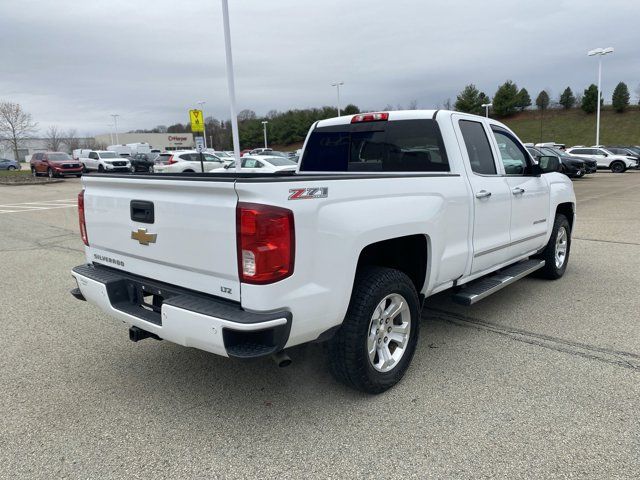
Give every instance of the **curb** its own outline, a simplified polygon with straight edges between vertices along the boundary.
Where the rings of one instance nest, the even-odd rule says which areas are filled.
[[[6,182],[0,181],[0,185],[5,186],[15,186],[38,185],[47,185],[64,182],[64,180],[62,179],[56,179],[54,180],[50,180],[38,182]]]

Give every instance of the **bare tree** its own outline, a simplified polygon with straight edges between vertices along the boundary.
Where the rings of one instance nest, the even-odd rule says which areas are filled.
[[[62,140],[69,150],[69,153],[71,153],[76,149],[80,149],[80,140],[78,137],[75,129],[69,129],[64,135],[63,140]]]
[[[15,160],[19,160],[18,151],[23,142],[34,134],[37,128],[37,123],[33,122],[30,114],[26,113],[19,104],[10,102],[0,102],[0,140],[10,145],[14,153]]]
[[[635,90],[634,90],[638,98],[638,103],[640,106],[640,84],[639,83]]]
[[[63,142],[63,133],[57,126],[53,125],[48,128],[46,133],[45,148],[50,151],[60,151],[61,146]]]
[[[408,105],[407,110],[417,110],[418,108],[418,103],[416,99],[412,100],[411,100]]]

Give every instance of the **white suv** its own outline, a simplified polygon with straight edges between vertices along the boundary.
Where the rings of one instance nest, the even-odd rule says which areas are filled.
[[[88,172],[86,171],[96,170],[101,173],[104,172],[129,171],[130,167],[129,159],[121,157],[118,153],[112,151],[90,150],[82,150],[80,159],[79,159],[83,166],[83,171]]]
[[[161,154],[156,160],[154,167],[154,173],[181,173],[202,172],[202,167],[200,160],[200,154],[194,150],[169,152],[165,154]],[[226,162],[219,157],[210,153],[203,153],[204,170],[207,172],[221,168],[225,166]]]
[[[633,157],[629,157],[622,155],[617,155],[604,148],[594,147],[574,147],[567,150],[567,154],[574,156],[592,159],[597,161],[598,168],[608,168],[615,173],[623,173],[629,168],[634,168],[637,166],[637,162]]]

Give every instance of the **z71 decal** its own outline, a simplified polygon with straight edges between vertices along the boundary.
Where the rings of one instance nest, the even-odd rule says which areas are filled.
[[[309,188],[305,188],[289,189],[289,195],[288,200],[314,199],[319,198],[328,198],[328,187],[311,187]]]

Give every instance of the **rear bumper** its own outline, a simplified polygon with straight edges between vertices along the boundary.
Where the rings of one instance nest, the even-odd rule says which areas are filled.
[[[83,298],[98,306],[112,317],[130,326],[134,326],[177,344],[200,349],[219,355],[240,358],[251,358],[265,356],[282,350],[288,339],[292,320],[291,312],[286,311],[255,313],[245,311],[236,303],[151,280],[99,265],[77,266],[71,271]],[[76,291],[72,291],[73,296],[82,300]]]

